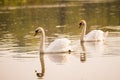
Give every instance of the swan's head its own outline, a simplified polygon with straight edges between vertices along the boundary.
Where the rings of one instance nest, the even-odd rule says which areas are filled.
[[[85,26],[86,25],[86,21],[85,20],[81,20],[79,24],[79,28]]]
[[[41,78],[45,75],[42,73],[38,73],[36,69],[35,72],[37,77],[41,77]]]
[[[41,27],[38,27],[35,31],[34,36],[38,35],[37,34],[42,32],[43,31],[45,30]]]

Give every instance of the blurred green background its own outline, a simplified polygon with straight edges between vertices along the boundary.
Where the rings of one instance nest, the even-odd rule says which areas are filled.
[[[41,26],[45,29],[46,33],[46,36],[53,37],[53,36],[56,37],[56,34],[60,34],[73,35],[79,35],[80,33],[80,29],[78,29],[78,25],[80,20],[83,19],[85,19],[87,23],[87,32],[94,29],[101,29],[104,31],[120,32],[120,1],[118,0],[0,0],[0,44],[3,45],[4,43],[9,44],[6,42],[9,42],[8,39],[13,39],[10,43],[11,45],[11,42],[15,44],[24,46],[26,43],[31,45],[32,41],[34,42],[35,41],[33,36],[35,28],[39,26]]]

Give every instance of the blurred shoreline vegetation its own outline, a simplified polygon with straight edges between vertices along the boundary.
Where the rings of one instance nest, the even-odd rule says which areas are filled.
[[[37,4],[41,5],[48,4],[53,4],[57,2],[56,0],[0,0],[0,6],[18,6],[31,5],[39,5]]]
[[[50,5],[64,3],[69,3],[74,4],[75,3],[76,4],[80,2],[82,2],[87,3],[85,2],[90,3],[101,3],[110,2],[114,2],[114,1],[118,3],[119,5],[118,1],[119,3],[119,0],[0,0],[0,7],[7,6],[21,6],[34,5]]]
[[[110,2],[111,0],[104,0],[107,2],[99,2],[103,0],[89,0],[91,1],[85,0],[44,0],[0,0],[0,27],[1,31],[8,31],[14,33],[16,34],[14,35],[22,35],[18,37],[20,38],[24,35],[28,33],[28,31],[33,31],[36,26],[42,26],[50,32],[46,35],[50,35],[52,32],[54,35],[54,32],[59,33],[77,34],[79,33],[78,24],[80,19],[85,19],[87,23],[88,28],[88,32],[89,31],[93,29],[102,29],[105,31],[109,30],[110,31],[119,31],[119,29],[116,29],[119,27],[120,23],[120,6],[119,4],[120,2],[116,0],[112,0],[113,2]],[[63,28],[56,28],[56,26],[66,26]],[[97,2],[95,1],[99,1]],[[34,25],[35,27],[33,27]],[[85,1],[87,2],[84,2]],[[107,26],[109,27],[106,27]]]

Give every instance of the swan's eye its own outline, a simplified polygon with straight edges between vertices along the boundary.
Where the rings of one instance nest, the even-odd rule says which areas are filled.
[[[38,33],[38,30],[34,31],[37,33]]]

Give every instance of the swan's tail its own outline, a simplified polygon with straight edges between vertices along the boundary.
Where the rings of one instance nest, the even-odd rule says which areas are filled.
[[[104,34],[104,37],[107,37],[109,32],[107,30]]]
[[[109,32],[107,30],[104,34],[104,41],[108,35]]]

